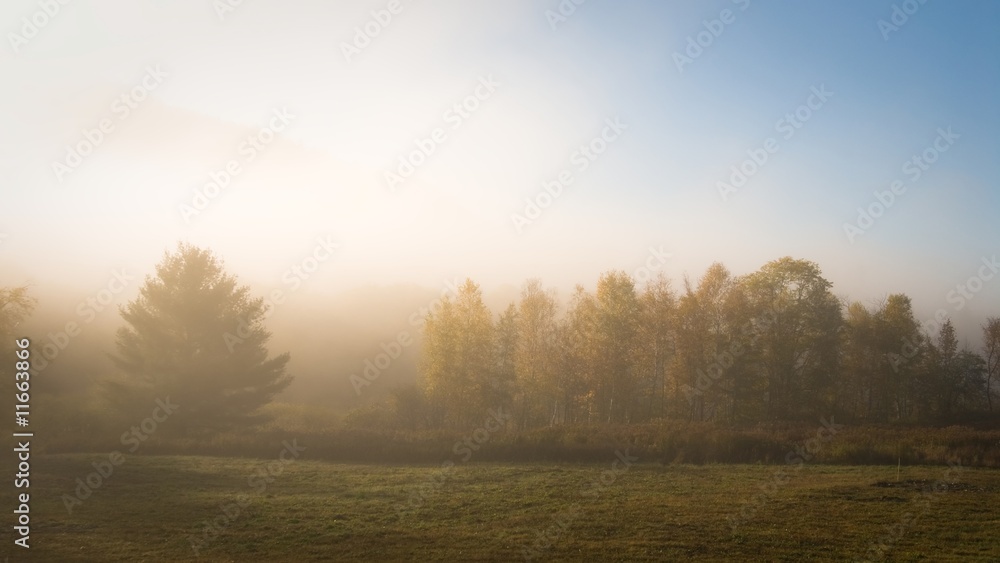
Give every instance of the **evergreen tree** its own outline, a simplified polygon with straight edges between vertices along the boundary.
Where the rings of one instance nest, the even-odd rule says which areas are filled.
[[[181,414],[164,426],[180,433],[199,434],[253,424],[262,420],[255,412],[292,382],[284,370],[290,356],[286,353],[269,359],[266,346],[271,334],[262,326],[267,310],[261,298],[251,298],[249,287],[237,285],[237,280],[224,272],[221,262],[211,252],[181,243],[175,253],[167,253],[156,269],[156,275],[147,277],[138,297],[122,308],[121,313],[127,325],[117,332],[117,355],[112,358],[124,377],[107,383],[108,397],[122,409],[148,413],[157,399],[177,405]]]

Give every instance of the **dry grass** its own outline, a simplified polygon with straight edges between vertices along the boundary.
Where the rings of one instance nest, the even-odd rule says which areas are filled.
[[[1000,515],[1000,473],[992,469],[966,469],[946,475],[947,466],[903,467],[900,483],[896,483],[896,466],[764,465],[663,465],[643,459],[626,470],[621,463],[613,472],[614,449],[606,449],[600,463],[464,463],[449,455],[430,465],[341,464],[309,460],[312,444],[299,440],[307,449],[300,460],[284,465],[271,482],[248,480],[277,458],[278,451],[263,459],[130,455],[92,496],[68,514],[59,497],[73,492],[76,478],[85,476],[101,455],[45,455],[35,459],[32,484],[33,545],[30,561],[189,561],[195,558],[190,541],[202,542],[199,561],[305,561],[376,560],[508,561],[525,559],[615,561],[657,560],[746,561],[849,560],[875,554],[878,543],[890,560],[1000,561]],[[237,501],[246,503],[234,519],[223,516]],[[949,481],[947,491],[923,493],[925,487]],[[214,520],[223,524],[206,537],[203,523]],[[456,460],[453,472],[442,472],[440,461]]]

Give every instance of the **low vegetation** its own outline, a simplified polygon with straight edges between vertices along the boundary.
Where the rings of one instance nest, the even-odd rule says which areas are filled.
[[[277,450],[260,459],[130,455],[88,498],[68,512],[63,501],[94,468],[98,455],[47,455],[40,458],[32,485],[33,509],[42,515],[33,526],[33,561],[329,561],[333,560],[426,561],[546,560],[555,561],[730,560],[813,561],[875,560],[996,561],[1000,556],[995,509],[1000,501],[1000,475],[993,469],[934,467],[858,466],[801,465],[799,469],[767,465],[661,464],[642,458],[629,465],[620,462],[613,448],[606,448],[594,463],[458,463],[452,471],[443,471],[440,464],[402,466],[319,462],[310,458],[321,446],[299,440],[306,450],[300,459],[281,464]]]
[[[971,425],[936,428],[896,426],[843,426],[835,419],[822,419],[836,432],[815,444],[809,443],[825,425],[819,420],[812,424],[775,423],[736,429],[708,422],[660,421],[630,425],[567,425],[520,431],[508,426],[484,436],[480,433],[480,444],[472,437],[478,426],[462,431],[440,430],[407,431],[382,427],[370,420],[343,421],[321,408],[276,404],[265,409],[273,421],[262,430],[228,432],[198,440],[153,433],[137,449],[137,453],[262,457],[269,457],[283,441],[293,437],[310,445],[310,458],[350,462],[431,463],[454,457],[456,446],[471,438],[474,445],[481,445],[472,456],[478,461],[600,461],[614,448],[628,449],[644,459],[664,463],[748,463],[783,464],[790,453],[802,448],[811,463],[864,465],[871,464],[942,464],[960,458],[966,466],[1000,467],[1000,430],[984,430]],[[106,452],[124,449],[120,430],[138,422],[108,420],[100,425],[48,427],[40,433],[39,444],[45,453]],[[988,419],[979,425],[993,426]]]

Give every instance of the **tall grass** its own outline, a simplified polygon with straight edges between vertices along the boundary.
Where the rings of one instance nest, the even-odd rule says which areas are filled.
[[[786,456],[815,436],[819,425],[781,423],[734,429],[714,424],[668,420],[635,425],[559,426],[525,431],[503,430],[489,436],[489,441],[473,452],[470,461],[605,461],[617,450],[626,450],[644,462],[677,463],[786,463]],[[472,431],[436,430],[409,431],[372,428],[347,424],[325,409],[293,405],[271,405],[265,411],[272,421],[257,429],[221,433],[199,440],[171,437],[167,432],[152,434],[135,453],[144,454],[188,454],[272,458],[284,447],[282,442],[293,438],[306,448],[308,458],[350,462],[433,463],[459,459],[455,445],[471,436]],[[807,463],[837,464],[936,465],[958,458],[966,466],[1000,467],[1000,430],[979,430],[965,426],[934,428],[891,426],[857,426],[843,428],[828,441],[822,442]],[[44,452],[54,453],[127,451],[119,437],[136,421],[120,421],[110,418],[73,416],[53,423],[63,426],[36,434]]]

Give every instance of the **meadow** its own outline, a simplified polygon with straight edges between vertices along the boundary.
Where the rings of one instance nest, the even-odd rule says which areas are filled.
[[[80,502],[67,502],[107,454],[42,454],[33,462],[31,550],[13,553],[15,561],[433,561],[641,561],[646,560],[741,561],[868,560],[915,561],[1000,561],[1000,473],[996,468],[930,465],[721,464],[658,463],[621,450],[608,449],[602,462],[491,462],[442,459],[445,463],[346,463],[316,460],[290,450],[259,458],[164,455],[129,455]]]

